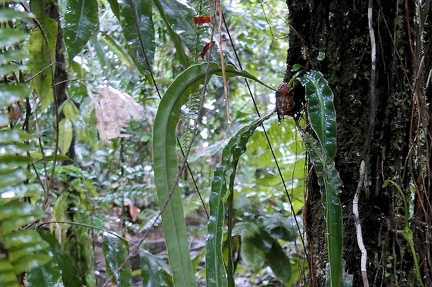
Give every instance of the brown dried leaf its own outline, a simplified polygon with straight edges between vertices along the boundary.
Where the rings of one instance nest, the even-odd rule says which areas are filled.
[[[105,146],[109,146],[109,140],[114,138],[127,137],[130,135],[125,134],[125,128],[129,122],[133,119],[139,120],[143,118],[144,108],[137,103],[134,99],[127,94],[111,87],[112,86],[100,86],[98,97],[94,100],[97,122],[97,127],[99,134],[101,140]]]
[[[18,102],[14,103],[12,103],[8,108],[9,122],[12,122],[18,120],[22,116],[22,112],[20,107],[18,104]]]
[[[194,17],[194,24],[201,24],[210,23],[213,18],[213,17],[208,15],[204,15],[202,16],[198,16]]]
[[[211,41],[211,42],[206,43],[201,53],[200,52],[200,57],[201,57],[203,61],[204,59],[204,57],[207,52],[215,45],[215,41]]]
[[[132,222],[135,222],[136,221],[139,214],[141,210],[138,208],[131,204],[129,204],[128,207],[129,215],[131,218]]]

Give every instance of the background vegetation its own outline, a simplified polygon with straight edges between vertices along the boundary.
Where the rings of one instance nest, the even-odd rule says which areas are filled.
[[[175,0],[32,0],[26,1],[0,0],[0,252],[0,286],[188,286],[432,286],[431,217],[430,125],[432,30],[430,1],[397,0],[391,5],[378,1],[251,1],[211,2]]]
[[[294,129],[293,120],[285,119],[280,126],[275,116],[259,119],[275,109],[274,91],[283,78],[287,45],[286,5],[278,1],[238,1],[222,7],[224,18],[215,17],[211,23],[193,24],[206,15],[214,15],[217,5],[196,1],[115,1],[44,0],[40,1],[1,1],[1,67],[0,210],[0,281],[8,286],[92,286],[114,284],[121,286],[191,286],[190,282],[212,286],[211,278],[223,278],[211,274],[209,260],[222,256],[228,267],[228,286],[269,285],[294,286],[305,280],[306,265],[300,213],[303,205],[305,167],[302,142]],[[170,207],[156,190],[154,175],[157,169],[156,158],[162,146],[153,146],[154,131],[161,127],[156,120],[158,111],[165,111],[168,118],[177,113],[179,125],[168,124],[167,135],[174,136],[173,155],[167,158],[175,175],[187,153],[187,162],[179,176],[173,175],[179,186],[178,195],[183,210],[173,209],[175,220],[185,217],[184,233],[187,250],[185,265],[191,264],[192,276],[167,264],[166,258],[172,256],[169,246],[177,246],[180,236],[161,230],[161,213]],[[224,80],[207,72],[207,62],[211,60],[221,64],[220,48],[226,64],[249,73],[232,74],[264,82],[229,77],[228,101],[224,101]],[[208,216],[213,213],[210,193],[220,189],[220,201],[227,204],[214,215],[226,214],[217,225],[224,232],[207,230]],[[161,99],[178,96],[186,103],[178,112],[170,110]],[[184,78],[198,64],[202,64],[202,83],[190,82]],[[221,238],[213,253],[203,247],[213,232]],[[110,98],[104,101],[100,86],[112,86]],[[217,44],[205,53],[204,47],[213,41]],[[218,182],[219,174],[231,183]],[[225,105],[229,105],[229,117],[225,111]],[[184,88],[187,94],[178,92]]]

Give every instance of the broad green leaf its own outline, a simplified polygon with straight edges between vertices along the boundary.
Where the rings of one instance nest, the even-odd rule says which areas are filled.
[[[136,0],[134,1],[125,1],[120,7],[118,19],[123,29],[123,34],[127,42],[129,49],[130,56],[138,62],[138,67],[145,71],[149,71],[154,60],[155,44],[155,34],[152,16],[152,7],[151,0]]]
[[[207,63],[191,66],[178,76],[168,89],[160,102],[154,123],[153,138],[154,174],[158,197],[159,207],[163,210],[162,219],[170,265],[173,272],[173,280],[177,286],[182,286],[187,287],[196,286],[195,275],[189,255],[185,223],[180,191],[174,185],[178,170],[177,166],[176,141],[176,127],[179,120],[180,110],[183,104],[187,102],[189,95],[198,91],[199,85],[203,83],[207,74],[209,76],[221,73],[221,69],[217,63],[212,62],[208,66]],[[227,66],[226,71],[227,77],[241,76],[256,80],[254,76],[244,71],[238,71],[232,66]]]
[[[167,27],[170,37],[174,44],[177,56],[180,62],[185,68],[189,66],[189,61],[185,51],[184,43],[192,53],[194,50],[196,32],[193,26],[193,18],[196,13],[192,7],[185,1],[171,0],[153,0],[159,12]]]
[[[276,239],[274,238],[267,232],[268,225],[256,224],[252,221],[246,223],[245,230],[252,229],[251,232],[242,232],[242,253],[247,263],[256,269],[261,268],[266,261],[278,279],[285,283],[288,282],[291,276],[291,265],[289,259]]]
[[[9,105],[10,103],[24,99],[29,96],[31,91],[29,87],[27,85],[23,84],[4,84],[0,85],[0,107],[5,107]]]
[[[83,78],[87,77],[89,73],[86,70],[83,66],[75,61],[72,61],[70,64],[70,68],[72,69],[73,73],[75,73],[78,78]],[[75,87],[79,87],[84,86],[80,83],[70,83],[69,89],[70,88],[71,89],[72,87],[72,91],[69,91],[71,95],[72,98],[80,98],[75,95],[77,94],[75,90],[78,89]],[[86,92],[82,95],[88,96],[87,91],[84,91]],[[86,90],[85,87],[84,90]]]
[[[64,34],[64,40],[66,49],[67,49],[70,61],[80,52],[87,43],[93,34],[98,31],[99,27],[98,8],[98,2],[93,0],[68,0],[67,3],[66,12],[64,16],[65,21]]]
[[[253,134],[256,128],[259,126],[273,114],[271,114],[256,120],[249,125],[242,128],[232,137],[222,152],[222,163],[216,168],[212,182],[210,200],[210,218],[208,224],[208,234],[206,244],[206,268],[207,286],[228,286],[227,274],[225,268],[222,252],[222,243],[223,233],[225,202],[227,195],[227,178],[230,182],[234,182],[237,165],[241,155],[246,151],[246,146],[249,139]]]
[[[57,263],[54,259],[49,262],[41,266],[34,268],[27,272],[26,280],[28,284],[27,287],[38,287],[42,286],[53,287],[59,287],[68,286],[62,284],[62,280],[61,273]]]
[[[78,275],[78,271],[77,271],[76,267],[71,260],[68,254],[67,254],[62,250],[60,245],[54,235],[49,232],[45,230],[40,230],[39,233],[43,240],[49,243],[50,247],[50,254],[53,260],[51,261],[56,263],[58,269],[61,270],[61,275],[64,287],[82,287],[82,281]],[[36,286],[44,286],[42,285],[33,285]],[[48,269],[48,265],[45,265]],[[47,286],[52,286],[50,285],[44,285]]]
[[[288,282],[291,276],[291,266],[290,261],[288,257],[283,250],[279,243],[273,238],[273,243],[271,248],[266,254],[266,259],[271,269],[278,279],[285,283]]]
[[[80,113],[73,101],[69,100],[68,100],[63,107],[62,111],[66,118],[70,120],[74,124],[77,120]]]
[[[30,82],[31,86],[34,90],[42,103],[40,108],[42,112],[53,102],[52,77],[54,69],[57,36],[59,23],[46,14],[47,10],[46,8],[53,4],[51,0],[32,0],[30,3],[30,9],[36,16],[41,26],[41,28],[37,26],[31,31],[28,45],[29,53],[29,65],[31,73],[34,77]]]
[[[15,230],[20,227],[33,222],[41,218],[43,216],[39,216],[31,214],[26,216],[18,215],[8,220],[9,221],[4,221],[0,222],[0,235],[5,235]]]
[[[22,287],[18,282],[18,281],[15,274],[11,271],[8,271],[4,273],[0,272],[0,283],[5,286],[12,287]],[[40,284],[39,286],[41,286]]]
[[[73,136],[73,130],[72,123],[69,119],[63,118],[59,123],[59,147],[62,154],[65,155],[68,151],[71,145]]]
[[[296,233],[295,229],[292,225],[293,218],[287,217],[282,214],[277,214],[280,215],[279,217],[273,216],[269,218],[265,218],[264,220],[264,224],[266,227],[266,229],[272,237],[286,241],[294,241],[295,239]]]
[[[263,265],[265,262],[265,252],[256,246],[253,242],[254,238],[243,238],[241,247],[242,253],[242,258],[245,262],[246,265],[250,267],[254,270],[257,270],[263,267]]]
[[[155,0],[160,2],[162,6],[164,14],[163,18],[165,18],[175,33],[180,36],[181,39],[186,45],[191,52],[195,49],[196,31],[194,23],[194,17],[197,13],[194,8],[190,5],[188,1],[176,0]]]
[[[8,260],[3,257],[1,258],[0,259],[0,272],[11,271],[13,271],[13,267],[9,260]]]
[[[170,287],[174,286],[171,273],[166,263],[152,254],[146,251],[147,250],[140,249],[139,253],[140,257],[141,267],[141,272],[142,282],[144,287],[151,287],[155,286],[166,287]]]
[[[120,286],[124,287],[131,286],[131,269],[130,262],[128,259],[128,247],[127,242],[122,241],[118,237],[111,235],[107,233],[104,233],[103,240],[103,249],[105,258],[107,273],[108,278],[112,278],[112,282]],[[126,263],[123,265],[124,261]]]

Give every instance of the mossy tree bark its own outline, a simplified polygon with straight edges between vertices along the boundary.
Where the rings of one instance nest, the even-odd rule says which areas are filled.
[[[338,148],[336,164],[344,184],[340,195],[344,211],[344,258],[346,262],[346,272],[354,275],[354,286],[364,286],[360,270],[361,253],[358,246],[352,206],[360,177],[360,162],[365,161],[364,183],[360,188],[359,211],[364,243],[368,253],[367,277],[370,286],[419,286],[413,257],[407,241],[398,234],[397,230],[403,230],[405,212],[402,199],[395,186],[381,188],[385,180],[392,180],[400,186],[410,204],[409,226],[412,231],[422,279],[425,286],[432,286],[431,236],[432,200],[431,188],[430,155],[431,132],[429,103],[432,95],[428,78],[432,69],[431,15],[429,1],[390,1],[334,1],[287,0],[290,28],[286,80],[292,77],[291,67],[295,64],[300,64],[306,68],[321,71],[329,82],[335,96],[338,126]],[[305,210],[306,231],[308,244],[309,286],[325,286],[325,267],[327,260],[325,240],[325,213],[316,179],[311,171]],[[376,71],[372,69],[372,43],[376,45]],[[368,6],[371,5],[372,18],[368,19]]]

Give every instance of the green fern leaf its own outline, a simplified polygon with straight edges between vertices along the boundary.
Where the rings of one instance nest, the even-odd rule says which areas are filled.
[[[27,165],[33,160],[28,154],[30,148],[25,142],[31,139],[30,135],[21,130],[8,128],[9,122],[7,117],[0,115],[0,224],[0,286],[21,286],[20,282],[23,273],[34,267],[40,266],[50,261],[50,257],[45,251],[49,245],[44,241],[36,231],[23,227],[43,217],[44,213],[37,206],[19,200],[24,196],[34,196],[41,193],[41,188],[34,184],[26,184],[28,177]],[[0,57],[0,74],[6,78],[11,74],[17,73],[20,69],[26,69],[24,62],[26,56],[23,51],[17,51],[16,47],[22,46],[20,42],[29,37],[27,32],[12,28],[0,28],[0,47],[3,51]],[[0,108],[2,109],[14,102],[22,100],[29,96],[31,89],[24,83],[9,83],[0,85]],[[0,14],[0,22],[8,22],[17,24],[21,21],[31,19],[26,13],[10,9],[1,9]]]

